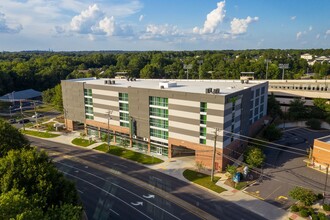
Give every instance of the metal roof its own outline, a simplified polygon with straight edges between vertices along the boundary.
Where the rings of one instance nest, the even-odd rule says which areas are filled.
[[[42,93],[33,89],[26,89],[28,90],[15,91],[6,94],[0,97],[0,100],[3,101],[8,101],[23,100],[30,99],[34,98],[39,97],[43,94]]]

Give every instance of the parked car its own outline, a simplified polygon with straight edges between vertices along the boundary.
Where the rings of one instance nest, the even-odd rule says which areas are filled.
[[[16,119],[10,119],[9,118],[8,123],[12,124],[16,123]]]
[[[30,122],[30,120],[28,119],[22,119],[18,121],[19,124],[23,124],[24,122],[24,124]]]
[[[32,118],[39,118],[44,116],[44,115],[40,113],[37,113],[33,115]]]

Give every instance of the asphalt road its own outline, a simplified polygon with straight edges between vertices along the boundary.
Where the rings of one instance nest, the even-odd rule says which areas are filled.
[[[250,211],[220,198],[214,194],[188,183],[154,170],[148,168],[139,164],[110,155],[90,150],[57,143],[36,138],[28,137],[32,144],[50,152],[59,169],[69,178],[73,179],[76,183],[85,209],[89,219],[190,219],[209,219],[213,217],[217,219],[249,219],[253,220],[262,219],[266,219]]]
[[[306,149],[312,144],[314,139],[324,136],[329,135],[329,131],[322,131],[315,132],[304,128],[286,129],[281,140],[275,142],[288,147],[280,148],[276,146],[277,149],[265,148],[266,160],[265,170],[263,170],[264,175],[260,182],[253,185],[246,189],[247,192],[254,194],[266,201],[277,206],[285,209],[290,207],[295,201],[289,197],[289,191],[293,189],[296,186],[312,189],[315,193],[323,193],[325,178],[325,174],[307,167],[304,161],[307,157]],[[327,193],[330,194],[330,181],[328,181],[327,188]],[[299,150],[290,149],[289,147],[296,148]],[[287,151],[293,151],[294,153]]]

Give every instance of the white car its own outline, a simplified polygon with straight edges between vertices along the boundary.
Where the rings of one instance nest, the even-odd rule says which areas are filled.
[[[33,115],[32,118],[38,118],[43,117],[43,114],[37,113]]]

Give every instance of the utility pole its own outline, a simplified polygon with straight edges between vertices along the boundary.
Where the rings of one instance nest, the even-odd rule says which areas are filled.
[[[108,119],[108,124],[107,137],[108,151],[110,150],[110,122],[112,111],[113,110],[109,110],[107,113]]]
[[[289,69],[289,64],[279,64],[279,68],[282,69],[282,80],[284,80],[284,75],[285,69]]]
[[[329,166],[329,164],[327,164],[326,172],[326,176],[324,188],[323,199],[323,203],[324,205],[326,194],[327,182],[328,178]]]
[[[36,103],[34,100],[33,102],[35,115],[36,119],[36,124],[38,132],[39,131],[38,118],[38,116],[36,110]]]
[[[20,106],[21,114],[23,125],[23,131],[25,131],[25,125],[23,111],[22,104],[22,100],[20,100]]]
[[[213,154],[212,161],[212,165],[211,178],[211,182],[215,181],[214,180],[214,176],[215,164],[216,148],[217,135],[219,128],[215,128],[214,143]]]

